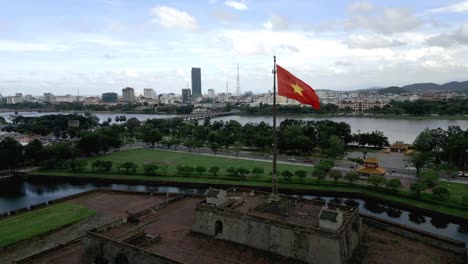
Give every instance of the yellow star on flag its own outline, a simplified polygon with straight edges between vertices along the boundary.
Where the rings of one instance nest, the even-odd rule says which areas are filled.
[[[301,95],[299,96],[303,96],[303,93],[302,95],[303,88],[301,88],[296,82],[295,84],[291,84],[292,88],[294,89],[294,93],[297,93]]]

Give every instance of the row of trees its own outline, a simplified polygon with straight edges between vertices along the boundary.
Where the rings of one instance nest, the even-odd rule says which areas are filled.
[[[413,144],[415,151],[409,160],[417,170],[418,175],[422,168],[427,167],[433,167],[446,170],[453,171],[456,173],[457,169],[463,169],[468,167],[468,129],[464,131],[458,126],[451,126],[446,130],[440,128],[434,129],[426,129],[418,135]]]

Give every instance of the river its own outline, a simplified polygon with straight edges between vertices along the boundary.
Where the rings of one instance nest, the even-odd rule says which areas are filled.
[[[295,115],[291,116],[282,116],[278,117],[278,121],[282,121],[286,119],[311,120],[331,120],[337,122],[345,122],[349,124],[353,133],[362,133],[371,132],[377,130],[383,131],[384,135],[388,137],[390,144],[398,140],[407,143],[412,143],[419,133],[426,128],[434,129],[435,128],[441,128],[446,129],[450,126],[460,126],[463,130],[468,129],[468,120],[454,120],[432,119],[403,119],[381,118],[359,117],[322,117],[306,115]],[[155,118],[172,118],[177,116],[175,115],[143,114],[135,114],[105,113],[99,112],[94,114],[98,117],[101,122],[106,121],[109,117],[114,121],[116,116],[126,115],[127,119],[134,117],[142,121]],[[236,115],[214,118],[211,120],[235,120],[243,124],[251,122],[254,123],[264,122],[272,124],[272,117],[268,116],[243,116]],[[51,114],[67,114],[63,112],[40,113],[36,112],[19,112],[24,116],[39,116]],[[11,116],[15,112],[5,112],[0,114],[11,122]]]
[[[99,188],[101,189],[124,190],[141,191],[204,194],[207,190],[204,188],[184,188],[172,186],[164,186],[142,185],[95,183],[78,183],[65,180],[41,181],[29,179],[31,180],[14,180],[2,182],[0,186],[0,213],[9,211],[25,207],[55,199]],[[391,206],[376,202],[369,199],[349,199],[345,197],[338,198],[334,197],[301,196],[307,199],[320,199],[337,203],[350,205],[359,207],[360,212],[400,224],[408,226],[445,237],[457,240],[462,241],[468,244],[468,234],[459,231],[460,226],[439,216],[424,214],[414,211],[409,211],[395,206]]]

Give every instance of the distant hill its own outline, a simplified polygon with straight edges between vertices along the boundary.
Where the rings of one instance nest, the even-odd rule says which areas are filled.
[[[465,82],[451,82],[444,84],[441,85],[433,83],[419,83],[403,86],[401,88],[408,91],[413,92],[439,91],[446,91],[463,92],[468,93],[468,81],[463,81]]]
[[[407,93],[408,91],[408,90],[395,86],[391,86],[393,87],[390,87],[378,90],[377,93],[382,94],[398,94]]]

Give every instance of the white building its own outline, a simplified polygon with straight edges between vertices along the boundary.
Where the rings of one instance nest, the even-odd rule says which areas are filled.
[[[208,89],[208,97],[210,98],[214,98],[215,96],[215,90],[213,89]]]
[[[76,101],[75,97],[70,95],[71,94],[68,94],[64,96],[56,96],[55,98],[55,102],[58,103],[71,103]]]
[[[149,98],[151,99],[155,98],[156,94],[154,90],[150,88],[145,88],[144,91],[144,96],[145,98]]]

